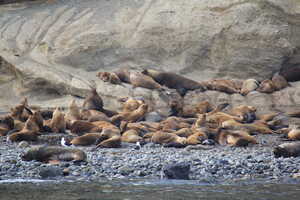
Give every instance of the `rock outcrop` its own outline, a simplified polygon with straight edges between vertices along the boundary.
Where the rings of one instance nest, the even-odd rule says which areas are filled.
[[[253,78],[261,81],[278,71],[283,67],[296,66],[300,63],[300,2],[296,0],[230,0],[226,1],[212,0],[191,0],[187,1],[177,0],[142,0],[138,1],[124,0],[89,0],[85,1],[75,0],[65,1],[61,0],[51,1],[38,0],[11,4],[0,5],[0,90],[2,94],[0,98],[1,102],[0,108],[5,108],[16,103],[19,96],[28,96],[32,103],[50,107],[55,105],[66,106],[71,96],[85,96],[89,88],[91,79],[95,81],[98,91],[103,97],[105,106],[109,108],[115,108],[120,107],[116,99],[121,96],[144,96],[147,101],[152,102],[152,107],[158,109],[166,109],[170,97],[162,96],[159,92],[140,88],[132,89],[130,85],[113,85],[103,82],[96,77],[97,71],[111,71],[124,66],[139,70],[147,68],[152,68],[179,73],[194,80],[201,81],[217,78],[229,78],[240,79]],[[199,99],[206,98],[216,102],[229,101],[236,103],[256,104],[270,107],[295,105],[298,101],[300,93],[296,82],[293,86],[269,95],[254,92],[244,97],[237,94],[231,95],[210,91],[199,94],[195,91],[188,93],[184,100],[190,101],[189,95]]]

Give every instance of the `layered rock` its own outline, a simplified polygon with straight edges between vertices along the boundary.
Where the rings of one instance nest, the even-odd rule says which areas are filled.
[[[210,0],[192,0],[188,1],[176,0],[143,0],[139,1],[121,0],[108,1],[104,0],[90,0],[86,1],[74,0],[64,1],[34,1],[0,6],[0,50],[1,60],[0,91],[5,94],[1,99],[1,107],[15,104],[17,97],[26,95],[34,102],[43,106],[67,105],[70,95],[77,96],[86,96],[91,80],[95,80],[98,91],[103,97],[106,107],[115,108],[119,106],[115,98],[122,96],[143,96],[157,109],[166,109],[170,97],[164,97],[159,92],[139,88],[133,89],[128,85],[117,86],[104,83],[95,77],[98,71],[112,71],[120,67],[126,66],[134,69],[151,68],[175,72],[198,81],[208,80],[214,78],[232,78],[239,79],[254,78],[260,80],[268,78],[282,67],[297,66],[299,62],[300,30],[300,3],[296,0],[230,0],[226,1]],[[224,101],[228,98],[232,102],[244,102],[269,106],[287,106],[296,104],[299,95],[297,91],[297,85],[269,95],[253,93],[243,97],[237,94],[231,95],[209,91],[199,95],[206,95],[214,102]]]

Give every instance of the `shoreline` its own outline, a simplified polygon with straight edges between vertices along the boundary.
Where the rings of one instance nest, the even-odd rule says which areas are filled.
[[[235,147],[215,145],[210,149],[205,149],[194,150],[187,148],[179,149],[162,147],[158,144],[148,143],[139,150],[135,150],[133,144],[125,144],[122,148],[108,149],[99,149],[92,151],[93,147],[75,147],[86,152],[87,156],[87,162],[82,163],[62,162],[58,164],[50,164],[34,161],[22,161],[19,155],[27,149],[16,143],[8,143],[1,138],[0,152],[1,156],[0,180],[17,179],[53,179],[64,180],[87,181],[95,181],[103,178],[114,179],[147,178],[145,179],[161,179],[162,175],[162,169],[168,164],[174,164],[184,162],[190,164],[190,172],[189,176],[190,180],[195,180],[208,183],[227,182],[234,180],[278,180],[286,178],[300,178],[300,157],[279,158],[275,158],[272,152],[273,147],[283,141],[279,135],[256,135],[259,141],[259,145],[252,145],[248,147]],[[63,172],[68,172],[68,174],[63,174]]]

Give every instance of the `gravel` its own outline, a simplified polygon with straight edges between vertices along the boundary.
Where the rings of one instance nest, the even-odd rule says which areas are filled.
[[[281,138],[276,135],[260,135],[255,137],[260,141],[265,141],[265,143],[246,147],[233,147],[216,145],[206,149],[201,148],[197,149],[189,148],[182,149],[174,148],[165,148],[156,144],[147,144],[138,150],[134,149],[134,145],[123,145],[126,147],[115,149],[101,149],[93,150],[93,147],[78,147],[86,152],[88,157],[87,162],[78,163],[68,162],[62,162],[56,165],[32,161],[21,161],[20,154],[28,149],[27,145],[20,145],[16,143],[7,143],[4,138],[0,138],[0,179],[17,179],[15,178],[30,179],[34,178],[41,179],[84,180],[93,181],[98,180],[103,177],[108,178],[161,178],[163,174],[162,171],[165,166],[184,162],[190,164],[190,170],[189,179],[210,182],[222,181],[264,179],[278,179],[288,177],[299,177],[300,169],[300,157],[282,158],[275,158],[272,152],[273,147],[278,144],[282,143]]]

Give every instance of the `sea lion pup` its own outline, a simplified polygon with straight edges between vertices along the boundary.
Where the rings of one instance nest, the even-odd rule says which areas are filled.
[[[109,122],[111,121],[109,117],[107,116],[102,112],[95,110],[82,110],[80,115],[82,120],[87,120],[88,122],[101,121],[105,121]]]
[[[186,145],[187,139],[185,137],[181,137],[176,135],[172,133],[169,133],[161,131],[156,131],[158,132],[154,132],[151,138],[151,140],[153,143],[162,144],[173,144]]]
[[[81,150],[80,149],[66,148],[55,146],[40,146],[36,147],[31,148],[26,152],[21,155],[21,159],[25,161],[29,161],[33,160],[41,162],[58,161],[73,161],[75,162],[86,161],[87,157],[85,153]]]
[[[14,129],[15,126],[13,118],[9,115],[4,115],[6,116],[0,116],[0,136],[5,136],[9,131]]]
[[[222,122],[221,126],[222,128],[226,128],[236,130],[246,130],[250,132],[251,134],[255,134],[259,133],[264,134],[271,134],[276,133],[265,125],[259,124],[243,124],[232,119],[230,120],[229,120]]]
[[[256,118],[256,108],[252,106],[241,105],[236,107],[235,107],[231,109],[230,114],[234,116],[236,116],[242,119],[243,122],[249,123],[253,122]]]
[[[299,127],[295,125],[291,125],[290,131],[287,133],[287,137],[292,140],[300,140],[300,131]]]
[[[138,142],[143,141],[143,138],[139,135],[138,131],[134,130],[135,129],[131,129],[129,130],[128,130],[122,134],[121,139],[122,142],[134,143]]]
[[[259,86],[256,90],[259,92],[264,93],[271,93],[275,91],[275,87],[273,81],[268,79],[267,79],[263,81],[262,81]]]
[[[205,91],[206,87],[202,84],[193,80],[189,79],[177,74],[170,72],[164,72],[151,69],[147,69],[143,71],[142,72],[142,73],[151,77],[157,82],[161,85],[165,85],[167,87],[172,89],[176,89],[178,93],[183,97],[188,90],[193,90],[198,89],[202,91]]]
[[[65,118],[67,128],[70,128],[71,126],[71,125],[74,121],[81,120],[81,115],[80,110],[77,104],[76,103],[75,99],[74,99],[70,102],[68,112],[66,113]]]
[[[230,94],[239,93],[241,89],[242,83],[238,81],[229,80],[221,79],[215,79],[208,81],[204,82],[208,90],[214,90]]]
[[[51,132],[58,133],[65,133],[66,127],[65,114],[61,112],[58,108],[57,106],[54,112],[53,111],[53,116],[49,124],[49,128],[53,131]]]
[[[281,157],[295,157],[300,156],[300,142],[295,142],[291,143],[284,143],[277,146],[273,149],[273,151],[275,158]]]
[[[120,130],[117,128],[104,128],[101,133],[100,135],[101,135],[99,139],[96,142],[96,148],[120,148],[121,146],[121,137]]]
[[[149,76],[143,74],[139,72],[131,72],[130,75],[130,83],[132,84],[133,88],[140,87],[150,89],[157,89],[162,90],[162,86],[154,80]]]
[[[103,101],[102,99],[98,94],[96,90],[96,88],[91,88],[91,90],[87,97],[85,99],[83,103],[82,108],[88,110],[94,110],[103,111]]]
[[[117,75],[116,73],[112,72],[98,72],[96,76],[100,78],[102,81],[111,83],[112,84],[121,84],[121,80],[120,79]]]
[[[243,96],[245,96],[252,91],[255,91],[259,86],[259,82],[257,80],[253,79],[248,79],[244,81],[240,92]]]
[[[121,112],[120,114],[116,115],[111,118],[112,123],[115,123],[117,121],[121,121],[121,120],[129,122],[136,122],[143,119],[148,110],[148,105],[146,104],[141,104],[137,109],[131,112]]]
[[[272,78],[272,80],[275,90],[280,90],[285,88],[289,86],[290,86],[286,79],[282,76],[277,73],[275,73]]]
[[[122,107],[122,111],[125,112],[131,112],[137,109],[138,109],[139,106],[145,103],[143,99],[140,100],[135,98],[127,97],[123,97],[125,98],[120,98],[117,100],[123,104]]]
[[[249,134],[248,132],[244,131],[231,131],[221,128],[220,127],[219,131],[216,136],[215,140],[221,145],[240,146],[248,146],[248,144],[253,143],[251,144],[256,144],[258,143],[254,137],[250,135]]]
[[[85,146],[94,145],[99,138],[101,138],[101,134],[99,133],[88,133],[84,134],[84,135],[73,138],[69,143],[69,145],[81,146]]]

